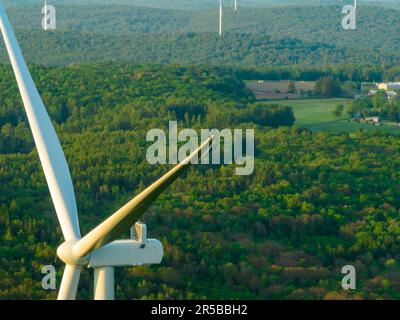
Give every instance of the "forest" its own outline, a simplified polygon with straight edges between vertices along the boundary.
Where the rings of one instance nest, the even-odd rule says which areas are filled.
[[[255,129],[255,170],[251,176],[235,176],[236,165],[199,165],[192,168],[163,194],[143,217],[150,237],[160,239],[166,255],[160,265],[116,269],[116,298],[121,299],[356,299],[400,299],[400,187],[400,140],[393,133],[375,130],[338,133],[315,131],[296,125],[294,109],[283,102],[258,102],[245,85],[246,80],[316,81],[309,98],[350,97],[348,91],[360,91],[362,82],[400,81],[399,4],[391,1],[364,1],[357,12],[357,30],[347,32],[341,28],[341,6],[349,1],[321,0],[242,0],[235,14],[231,2],[224,2],[223,37],[218,37],[217,0],[87,0],[53,0],[57,10],[57,29],[45,32],[41,28],[41,9],[39,1],[4,1],[35,82],[59,136],[71,170],[76,193],[82,234],[86,233],[170,169],[170,165],[150,165],[146,160],[146,133],[155,127],[167,130],[169,121],[177,120],[179,128]],[[56,256],[56,248],[63,240],[3,41],[0,41],[0,299],[55,299],[56,291],[42,290],[41,283],[43,265],[55,265],[58,290],[64,265]],[[388,100],[379,92],[374,98],[363,95],[333,110],[338,119],[344,112],[351,116],[379,116],[394,123],[400,121],[399,99]],[[93,293],[93,269],[82,272],[78,298],[91,300]],[[351,264],[357,269],[357,289],[348,291],[342,290],[342,268]]]
[[[215,8],[215,0],[203,0],[199,1],[195,0],[86,0],[84,4],[91,5],[131,5],[143,7],[186,10],[201,10],[207,8]],[[240,0],[240,7],[260,7],[298,5],[319,5],[346,4],[345,0]],[[387,7],[399,7],[394,0],[364,0],[370,4],[376,4],[383,5]],[[52,3],[59,5],[82,5],[81,0],[52,0]],[[38,3],[34,0],[3,0],[6,4],[12,2],[16,4],[28,4],[32,5]],[[229,5],[229,1],[225,2]]]
[[[357,30],[347,31],[341,28],[341,5],[289,6],[274,6],[263,8],[241,8],[236,14],[231,7],[224,8],[223,35],[221,39],[218,35],[218,18],[216,10],[208,8],[196,12],[185,10],[144,8],[125,5],[67,5],[57,4],[57,29],[45,33],[41,28],[41,8],[36,5],[24,5],[13,4],[7,9],[28,61],[49,66],[96,62],[165,63],[229,65],[263,68],[269,66],[290,66],[313,67],[340,66],[344,64],[397,65],[399,60],[400,42],[398,30],[400,24],[399,11],[366,3],[357,10],[358,21]],[[2,45],[0,45],[0,61],[7,62]]]
[[[312,43],[295,39],[283,38],[277,39],[269,36],[232,33],[226,33],[223,39],[212,33],[162,34],[147,34],[115,35],[82,33],[71,31],[46,34],[40,31],[24,31],[17,33],[19,40],[28,60],[37,64],[52,66],[86,63],[105,62],[161,63],[166,64],[206,64],[232,66],[288,66],[297,65],[306,67],[332,65],[339,65],[343,63],[357,65],[368,61],[370,65],[393,65],[399,61],[398,52],[388,53],[367,49],[360,51],[349,48],[339,48],[332,44]],[[1,47],[0,61],[5,62],[7,58],[3,46]]]
[[[400,141],[397,137],[381,132],[342,134],[315,132],[293,125],[294,118],[290,108],[263,102],[259,105],[238,75],[241,71],[228,68],[194,66],[127,64],[64,65],[57,67],[31,66],[33,77],[54,122],[71,169],[76,192],[82,233],[84,234],[167,170],[168,166],[151,166],[146,161],[146,132],[153,128],[167,128],[169,120],[177,119],[179,127],[202,128],[254,128],[256,132],[256,154],[254,174],[246,177],[234,175],[234,165],[195,166],[161,196],[144,217],[150,236],[162,240],[166,255],[161,265],[116,269],[116,297],[123,299],[400,299],[400,273],[400,190],[398,184],[400,168]],[[63,268],[62,262],[56,259],[56,248],[62,241],[62,237],[19,96],[10,66],[1,65],[0,73],[0,299],[54,299],[56,291],[46,291],[41,288],[41,266],[51,264],[56,267],[59,285]],[[341,287],[341,267],[349,263],[357,268],[357,291],[343,291]],[[93,270],[84,271],[78,297],[90,300],[93,290]],[[276,112],[282,115],[274,119]]]

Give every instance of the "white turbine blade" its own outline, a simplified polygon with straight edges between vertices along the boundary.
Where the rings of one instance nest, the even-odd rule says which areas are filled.
[[[79,239],[80,235],[75,197],[71,177],[65,157],[53,126],[23,58],[22,54],[11,25],[2,4],[0,2],[0,26],[15,75],[26,112],[47,182],[63,234],[66,240]]]
[[[73,253],[75,257],[79,258],[84,256],[94,249],[99,248],[117,239],[137,222],[145,212],[161,193],[183,173],[189,168],[191,160],[197,156],[205,156],[209,150],[209,145],[213,137],[210,137],[197,149],[188,157],[183,161],[172,169],[166,174],[112,215],[91,231],[74,245],[73,249]]]
[[[81,270],[81,267],[66,265],[64,271],[57,299],[60,300],[75,300],[79,282]]]

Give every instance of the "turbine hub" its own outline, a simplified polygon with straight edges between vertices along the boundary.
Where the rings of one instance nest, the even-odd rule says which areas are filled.
[[[58,256],[65,264],[75,266],[83,266],[81,267],[88,265],[90,257],[90,254],[87,255],[81,258],[77,258],[73,253],[73,248],[75,244],[80,240],[76,239],[74,240],[66,241],[57,248],[57,254]]]

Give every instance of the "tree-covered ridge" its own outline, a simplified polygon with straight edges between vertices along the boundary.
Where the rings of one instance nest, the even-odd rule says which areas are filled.
[[[157,34],[144,34],[120,35],[90,34],[74,32],[58,32],[46,34],[40,31],[19,31],[17,35],[28,61],[48,66],[103,62],[136,63],[187,64],[199,64],[249,66],[289,66],[293,65],[305,67],[347,64],[392,65],[397,65],[399,58],[398,53],[389,53],[370,49],[360,50],[341,48],[329,44],[305,42],[297,39],[278,39],[263,35],[228,33],[221,39],[213,33],[207,33],[169,34],[165,35]],[[7,62],[7,58],[4,48],[1,44],[0,61]]]
[[[241,9],[235,14],[231,8],[224,11],[224,35],[222,39],[217,36],[218,25],[217,12],[213,10],[205,10],[198,12],[122,6],[57,6],[57,30],[45,33],[41,28],[42,14],[39,6],[11,7],[8,11],[13,24],[18,30],[17,34],[25,50],[25,54],[29,61],[45,65],[109,61],[143,63],[153,62],[162,63],[204,63],[232,65],[331,65],[368,63],[369,64],[398,64],[400,44],[398,29],[400,19],[397,10],[361,5],[358,10],[357,30],[343,30],[341,25],[342,15],[340,6],[321,6],[275,7],[263,9]],[[6,57],[2,54],[0,60],[6,62]]]
[[[117,297],[127,299],[216,298],[315,299],[352,298],[399,298],[399,198],[400,147],[398,138],[383,134],[341,134],[315,133],[299,128],[272,128],[257,120],[269,118],[268,109],[274,112],[280,107],[257,104],[233,71],[221,68],[110,65],[49,68],[32,67],[33,76],[55,123],[71,169],[77,196],[81,227],[84,234],[168,169],[164,166],[149,166],[145,159],[147,129],[166,128],[169,120],[178,120],[179,127],[204,128],[216,127],[221,128],[252,127],[256,129],[256,168],[252,177],[235,176],[232,166],[197,166],[168,190],[145,215],[144,220],[149,226],[149,236],[161,239],[165,249],[165,259],[160,266],[117,269]],[[55,264],[60,277],[63,263],[54,260],[56,247],[63,241],[42,172],[26,121],[11,69],[4,65],[0,69],[0,116],[1,138],[7,143],[0,146],[0,298],[54,298],[56,293],[43,291],[40,286],[41,265]],[[341,266],[355,264],[358,274],[358,288],[352,294],[341,290]],[[92,278],[88,269],[83,273],[79,298],[91,298]]]
[[[168,9],[191,10],[203,10],[206,8],[215,8],[216,5],[215,0],[86,0],[84,4],[87,5],[130,5],[144,7]],[[346,0],[240,0],[240,7],[255,7],[299,5],[318,5],[347,4]],[[365,3],[377,5],[396,6],[395,0],[364,0]],[[37,4],[37,0],[3,0],[5,4],[32,5]],[[58,5],[83,5],[80,0],[52,0],[52,3]],[[231,3],[225,2],[226,6],[231,5]]]
[[[257,34],[279,38],[294,38],[309,42],[332,44],[342,47],[394,50],[399,48],[399,39],[398,28],[400,21],[398,10],[377,7],[365,4],[359,6],[357,10],[357,30],[343,30],[341,21],[344,15],[341,13],[342,5],[316,6],[286,6],[266,8],[241,8],[236,14],[231,6],[224,9],[223,30],[227,32]],[[57,30],[102,34],[161,33],[218,33],[218,11],[216,2],[215,10],[205,10],[198,12],[137,7],[125,5],[93,6],[57,5]],[[11,21],[16,28],[29,30],[40,29],[42,16],[40,6],[15,6],[8,9]]]

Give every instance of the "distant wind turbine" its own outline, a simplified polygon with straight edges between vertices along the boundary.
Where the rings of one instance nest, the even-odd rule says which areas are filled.
[[[358,19],[357,12],[357,0],[354,0],[354,8],[356,23],[355,21],[356,25],[357,27],[357,17]]]
[[[219,35],[222,36],[222,21],[223,15],[222,0],[219,0]]]
[[[212,136],[188,157],[84,236],[81,236],[74,190],[70,173],[65,156],[53,125],[25,62],[11,24],[0,1],[0,28],[17,82],[22,100],[54,206],[65,242],[58,247],[57,254],[65,264],[64,272],[58,295],[58,300],[71,300],[76,298],[80,275],[83,268],[88,267],[94,269],[94,294],[96,300],[114,300],[114,268],[118,266],[131,266],[151,264],[159,264],[163,257],[163,248],[160,241],[153,239],[147,239],[146,225],[138,222],[146,211],[162,192],[189,168],[192,160],[208,153]],[[119,240],[117,239],[134,226],[136,232],[132,239]]]
[[[47,22],[48,24],[47,17],[47,0],[45,0],[45,6],[44,4],[45,14],[45,21],[44,23],[45,31],[47,31]]]
[[[237,10],[237,0],[235,0],[234,3],[234,9],[236,13]]]

